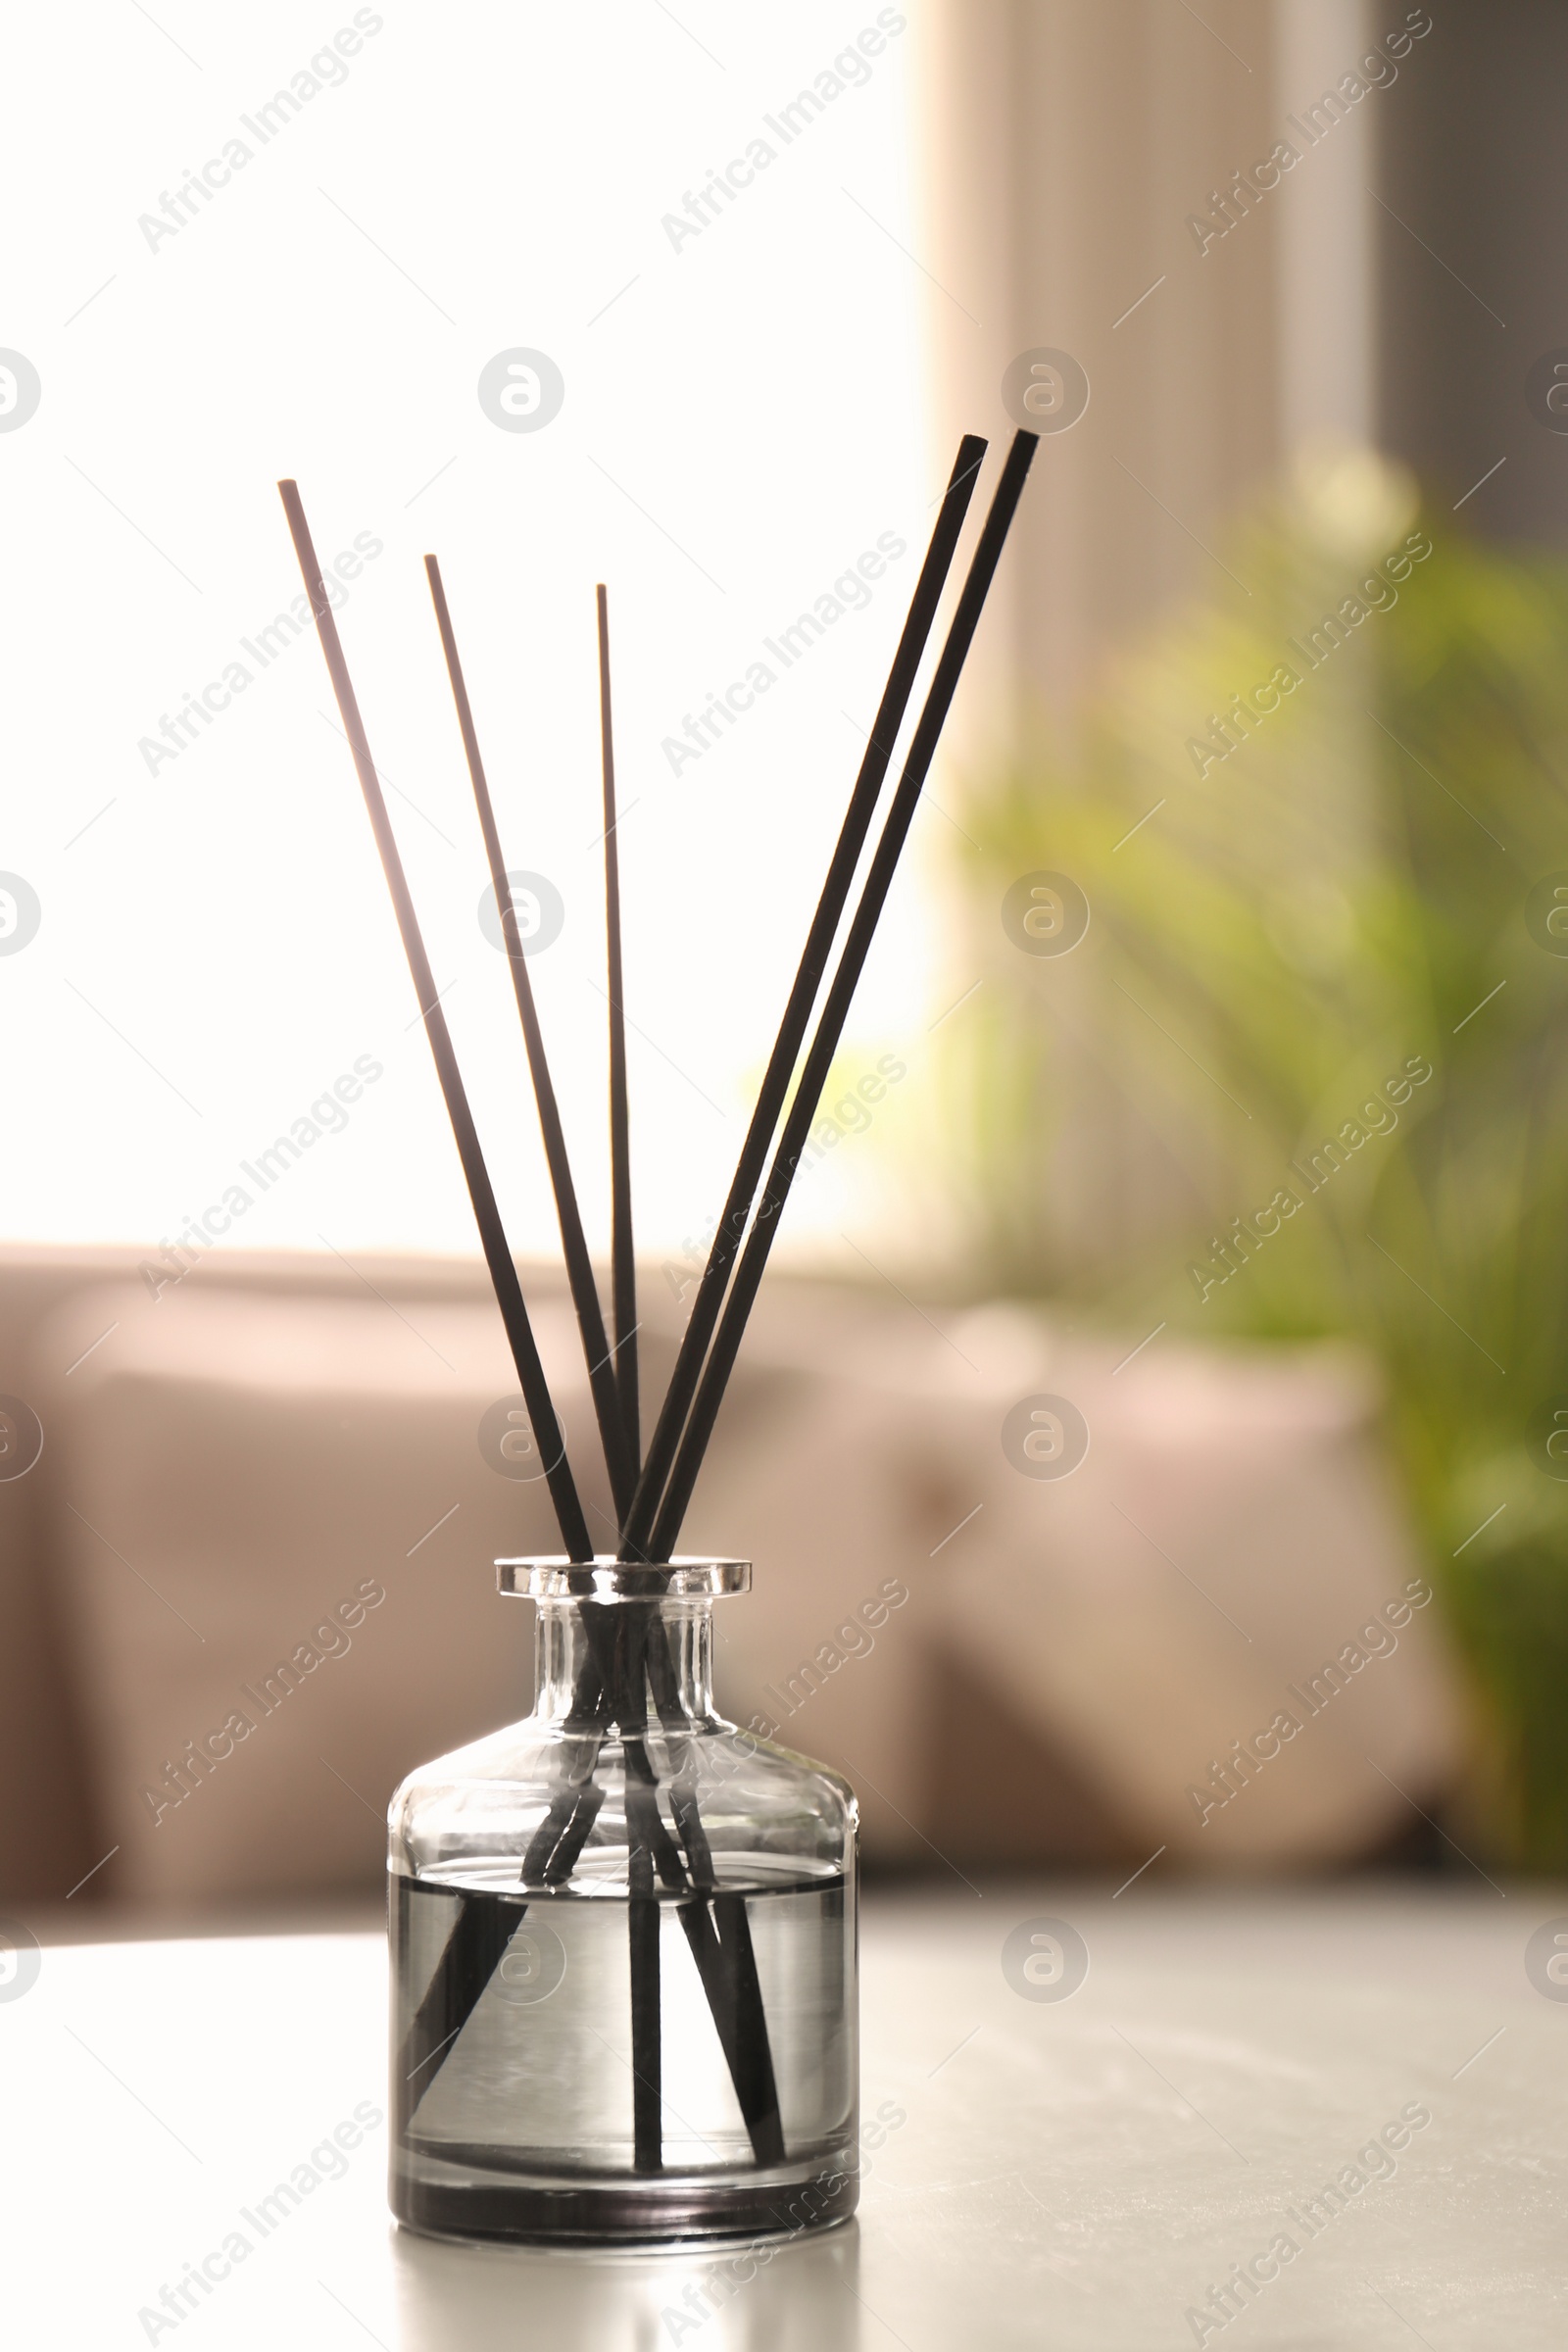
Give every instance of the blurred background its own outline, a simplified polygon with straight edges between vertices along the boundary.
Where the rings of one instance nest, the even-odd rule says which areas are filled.
[[[580,1478],[608,1513],[506,970],[480,920],[484,866],[418,558],[440,553],[510,862],[560,897],[562,928],[532,967],[591,1232],[609,1227],[593,583],[610,584],[647,1407],[665,1378],[959,432],[1041,431],[1029,493],[837,1065],[685,1539],[757,1560],[756,1593],[720,1612],[720,1695],[729,1712],[847,1770],[862,1796],[869,1866],[954,1883],[1004,1867],[1236,1876],[1422,1868],[1471,1885],[1568,1865],[1568,1373],[1560,1299],[1568,1267],[1568,322],[1548,232],[1568,170],[1551,102],[1568,61],[1558,11],[1287,0],[913,0],[902,7],[501,9],[218,12],[93,5],[12,32],[19,86],[72,88],[73,153],[53,110],[14,121],[2,169],[28,222],[0,318],[13,757],[1,788],[0,973],[13,1124],[0,1226],[0,1906],[50,1923],[200,1923],[372,1896],[390,1789],[412,1765],[527,1710],[530,1609],[495,1597],[493,1556],[556,1546],[542,1493],[497,1447],[514,1380],[379,871],[271,485],[292,473],[346,595],[339,623]],[[558,391],[518,428],[493,388],[514,359]]]

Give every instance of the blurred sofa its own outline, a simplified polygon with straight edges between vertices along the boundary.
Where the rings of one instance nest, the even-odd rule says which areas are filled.
[[[1323,1866],[1380,1852],[1440,1801],[1463,1755],[1461,1690],[1378,1451],[1376,1392],[1363,1367],[1329,1352],[1215,1351],[1157,1342],[1139,1353],[1014,1307],[929,1314],[895,1296],[781,1279],[765,1287],[682,1544],[755,1559],[754,1595],[718,1605],[718,1693],[728,1712],[847,1770],[860,1791],[869,1858],[958,1874],[1006,1865],[1258,1867]],[[338,1893],[378,1884],[387,1795],[409,1767],[527,1709],[532,1608],[495,1593],[496,1555],[558,1548],[543,1483],[514,1475],[493,1435],[517,1383],[478,1262],[225,1256],[153,1293],[132,1252],[31,1250],[0,1259],[0,1388],[37,1412],[45,1446],[27,1475],[0,1483],[0,1903],[182,1910]],[[589,1518],[609,1549],[613,1532],[569,1303],[553,1269],[524,1272]],[[1020,1402],[1063,1396],[1083,1419],[1089,1449],[1070,1476],[1046,1475],[1015,1442]],[[651,1420],[679,1334],[680,1307],[653,1265],[643,1279],[645,1412]]]

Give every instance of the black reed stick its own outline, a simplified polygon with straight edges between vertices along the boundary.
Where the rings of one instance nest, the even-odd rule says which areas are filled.
[[[735,1360],[778,1223],[907,833],[1038,445],[1037,436],[1021,431],[1014,438],[958,603],[784,1127],[750,1238],[745,1248],[650,1536],[650,1551],[656,1560],[670,1556]]]
[[[630,1170],[617,828],[607,594],[602,582],[596,590],[600,683],[607,947],[612,1203],[612,1298],[614,1338],[614,1368],[627,1446],[635,1475],[640,1459],[636,1288]],[[617,1499],[617,1516],[623,1520],[630,1503]]]
[[[662,1834],[655,1775],[640,1734],[647,1715],[642,1698],[647,1623],[643,1608],[622,1606],[617,1626],[616,1663],[626,1696],[621,1703],[624,1806],[626,1820],[631,2041],[632,2045],[634,2168],[639,2173],[657,2172],[662,2165],[662,2109],[661,1948],[662,1921],[656,1877],[656,1853]]]
[[[514,983],[567,1272],[602,1444],[617,1511],[623,1510],[636,1475],[635,1454],[628,1446],[620,1399],[523,948],[511,902],[505,863],[467,692],[437,559],[427,554],[425,565]]]
[[[690,1726],[681,1709],[667,1634],[655,1604],[623,1602],[614,1609],[586,1600],[581,1613],[587,1653],[579,1686],[586,1694],[596,1679],[601,1691],[600,1726],[605,1733],[616,1721],[621,1734],[629,1855],[637,1843],[647,1848],[665,1886],[680,1897],[676,1909],[707,1999],[757,2162],[767,2166],[784,2160],[784,2144],[760,1983],[741,1897],[738,1927],[732,1902],[718,1894],[711,1857],[695,1796],[671,1796],[690,1875],[658,1810],[657,1782],[646,1748],[647,1687],[667,1737]],[[633,2023],[648,2034],[647,1944],[633,1930],[631,1966],[646,1979],[633,2003]],[[646,2045],[640,2062],[634,2030],[633,2071],[644,2084],[655,2078],[658,2062]],[[550,1865],[554,1876],[568,1840],[564,1837]]]
[[[525,1914],[525,1905],[505,1909],[486,1896],[475,1897],[453,1888],[456,1912],[441,1958],[406,2034],[396,2061],[394,2129],[400,2138],[406,2133],[416,2109],[497,1968]],[[392,1900],[407,1907],[421,1899],[439,1899],[415,1893],[413,1882],[395,1877],[391,1883]],[[407,1944],[410,1919],[403,1920],[403,1941]]]
[[[710,1949],[693,1930],[688,1910],[683,1910],[683,1924],[717,2024],[739,2103],[759,2164],[782,2163],[785,2150],[769,2036],[744,1893],[720,1890],[695,1789],[681,1789],[678,1765],[671,1790],[671,1809],[685,1849],[693,1883],[700,1895],[711,1898],[714,1934]],[[647,1648],[648,1686],[668,1741],[689,1728],[679,1701],[678,1681],[666,1626],[654,1622]]]
[[[507,1333],[565,1549],[574,1562],[592,1560],[594,1549],[482,1152],[358,707],[297,486],[291,478],[278,485],[329,675],[381,859],[499,1306]]]
[[[775,1042],[632,1503],[623,1523],[620,1557],[627,1560],[661,1556],[648,1541],[660,1499],[669,1476],[735,1259],[827,961],[961,530],[987,444],[979,436],[965,435],[956,457]]]

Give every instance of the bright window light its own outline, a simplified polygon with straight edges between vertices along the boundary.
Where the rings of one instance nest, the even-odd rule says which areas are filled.
[[[890,658],[945,471],[926,447],[909,122],[914,31],[900,9],[469,5],[448,16],[398,8],[139,11],[99,3],[15,26],[17,87],[74,88],[77,137],[63,177],[48,109],[14,108],[8,137],[14,183],[50,191],[12,257],[1,338],[38,370],[37,412],[1,439],[11,686],[0,866],[37,894],[37,935],[0,960],[12,1138],[0,1229],[10,1239],[157,1245],[228,1200],[223,1246],[473,1250],[472,1221],[360,795],[301,594],[274,477],[297,477],[322,558],[344,560],[340,628],[514,1248],[553,1250],[555,1225],[507,971],[478,919],[486,870],[419,559],[440,554],[509,863],[555,886],[564,922],[532,968],[591,1234],[609,1232],[594,582],[611,588],[639,1246],[662,1251],[702,1231],[718,1205]],[[923,1033],[927,919],[911,874],[860,993],[845,1062],[868,1068]],[[846,1220],[839,1169],[804,1186],[789,1222],[795,1242]],[[550,376],[503,354],[544,353],[564,387],[559,414],[537,430],[511,429]]]

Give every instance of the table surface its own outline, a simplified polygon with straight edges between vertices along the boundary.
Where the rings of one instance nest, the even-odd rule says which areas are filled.
[[[1162,1889],[1141,1881],[1118,1895],[1038,1886],[867,1902],[862,1946],[863,2111],[891,2101],[907,2119],[868,2160],[858,2223],[789,2245],[738,2287],[710,2255],[537,2253],[447,2247],[397,2230],[383,2204],[384,2124],[263,2241],[239,2219],[365,2102],[384,2109],[384,1962],[379,1936],[346,1934],[45,1945],[36,1983],[0,2004],[0,2208],[9,2254],[0,2287],[5,2341],[21,2346],[200,2346],[489,2352],[533,2345],[794,2352],[948,2352],[949,2346],[1143,2352],[1202,2342],[1327,2352],[1559,2347],[1568,2336],[1568,2003],[1542,1997],[1524,1972],[1529,1936],[1568,1906],[1557,1889],[1403,1885],[1271,1895]],[[1003,1944],[1022,1922],[1065,1918],[1088,1945],[1089,1975],[1069,1999],[1020,1998],[1002,1970]],[[1431,2116],[1313,2235],[1294,2217],[1408,2107]],[[256,2242],[194,2312],[161,2329],[142,2312],[237,2229]],[[1230,2320],[1188,2316],[1283,2233],[1298,2248]]]

